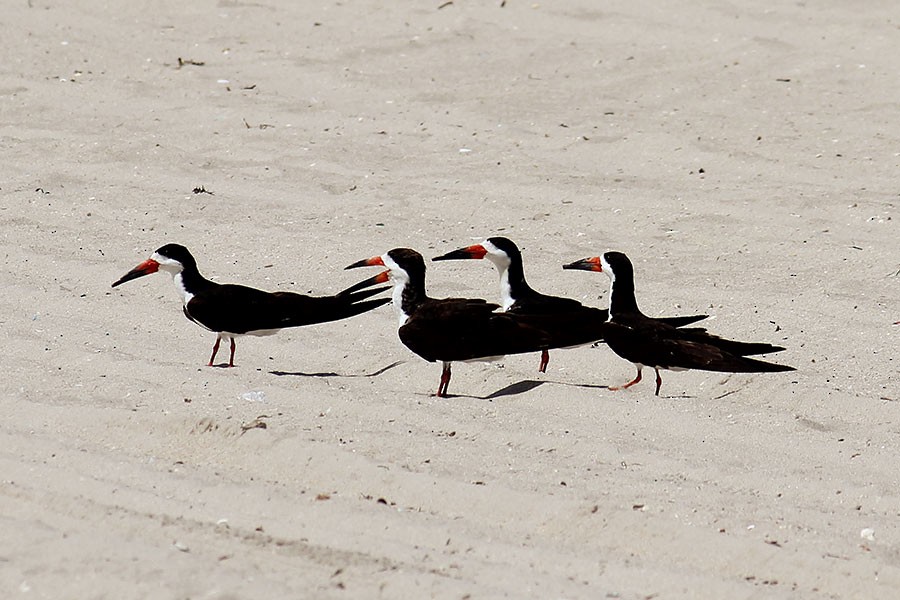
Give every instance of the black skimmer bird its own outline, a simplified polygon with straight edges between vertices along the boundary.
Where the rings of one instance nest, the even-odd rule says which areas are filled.
[[[604,336],[607,345],[619,356],[634,363],[638,373],[633,380],[621,386],[608,388],[614,390],[625,389],[639,382],[643,366],[653,367],[656,373],[656,396],[662,384],[659,369],[678,370],[694,369],[725,372],[773,372],[794,371],[793,367],[764,362],[746,357],[781,351],[783,347],[762,343],[751,343],[728,340],[710,334],[703,328],[676,328],[645,316],[639,309],[635,297],[633,266],[625,254],[618,252],[607,252],[601,257],[586,258],[563,266],[563,268],[603,272],[611,278],[609,318]]]
[[[393,299],[399,322],[398,334],[403,344],[413,352],[429,362],[440,361],[444,364],[436,396],[446,397],[451,375],[451,362],[489,361],[498,359],[505,355],[538,351],[548,345],[548,335],[537,327],[522,321],[512,314],[495,311],[501,306],[478,299],[456,298],[435,299],[428,297],[425,288],[425,261],[419,253],[411,249],[396,248],[383,255],[359,261],[347,267],[349,269],[366,266],[385,266],[387,270],[348,289],[354,290],[389,281],[394,282]]]
[[[183,245],[169,244],[158,249],[147,259],[115,282],[112,287],[161,270],[171,274],[183,301],[183,312],[188,319],[218,334],[208,366],[212,366],[222,339],[230,339],[231,352],[228,367],[234,367],[235,338],[244,335],[264,336],[276,333],[283,328],[309,325],[348,318],[386,304],[391,298],[362,300],[388,288],[384,287],[357,292],[346,290],[333,296],[313,297],[291,292],[267,292],[237,284],[219,284],[206,279],[200,274],[194,258]]]
[[[551,346],[542,350],[539,372],[545,372],[549,359],[548,348],[570,348],[602,341],[604,324],[608,319],[608,311],[586,306],[574,299],[543,294],[530,287],[525,278],[522,255],[516,243],[504,237],[492,237],[479,244],[465,247],[431,259],[435,261],[466,259],[488,259],[495,265],[499,273],[502,310],[539,319],[540,325],[551,337]],[[708,315],[695,315],[684,317],[664,317],[659,320],[675,327],[681,327],[704,319]]]

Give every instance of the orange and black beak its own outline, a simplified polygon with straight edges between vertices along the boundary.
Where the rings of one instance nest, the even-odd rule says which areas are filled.
[[[137,266],[111,285],[115,287],[128,281],[144,276],[157,272],[159,269],[159,263],[152,259],[148,259]]]
[[[347,294],[352,292],[370,287],[377,284],[388,282],[390,274],[390,269],[360,282],[342,291],[341,294]],[[345,267],[345,270],[368,266],[385,266],[383,259],[379,256],[362,260]]]
[[[563,265],[563,269],[584,270],[598,272],[602,272],[601,259],[598,255],[598,257],[585,258],[568,264]]]
[[[386,266],[383,260],[380,256],[376,256],[371,258],[358,261],[346,267],[345,266],[345,270],[368,266]]]
[[[378,284],[388,282],[389,280],[390,271],[388,270],[362,281],[347,288],[340,293],[340,295],[346,295],[372,286]],[[382,288],[377,291],[380,291],[387,288]]]
[[[482,259],[486,256],[487,251],[481,244],[470,246],[453,251],[438,257],[433,257],[433,261],[453,260],[468,259]]]

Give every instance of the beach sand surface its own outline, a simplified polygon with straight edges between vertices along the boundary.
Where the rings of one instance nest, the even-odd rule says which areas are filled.
[[[900,77],[900,22],[892,2],[621,2],[279,2],[275,0],[114,3],[19,0],[7,2],[0,26],[0,314],[4,373],[0,387],[0,586],[4,598],[228,599],[251,598],[777,598],[890,598],[900,589],[900,364],[897,357],[900,313]],[[185,320],[171,278],[161,273],[111,289],[110,284],[167,242],[189,246],[206,277],[266,289],[330,295],[377,271],[342,268],[395,247],[414,247],[428,259],[497,234],[518,242],[532,287],[605,308],[610,281],[601,274],[561,270],[562,264],[610,250],[626,251],[635,264],[639,304],[648,315],[710,314],[705,326],[718,335],[786,346],[770,359],[798,370],[764,375],[664,371],[661,397],[653,396],[652,372],[626,392],[606,389],[634,377],[634,367],[604,347],[554,351],[546,374],[537,373],[538,355],[511,356],[497,363],[455,364],[449,399],[434,398],[441,369],[402,347],[390,305],[345,321],[283,331],[274,337],[238,339],[235,369],[205,367],[215,335]],[[490,262],[428,262],[431,295],[498,298],[497,276]]]

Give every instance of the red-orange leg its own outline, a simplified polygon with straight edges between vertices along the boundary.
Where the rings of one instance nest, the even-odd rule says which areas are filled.
[[[447,390],[451,377],[451,363],[447,362],[444,362],[440,381],[438,390],[436,395],[439,397],[447,397]]]
[[[541,360],[539,368],[539,372],[544,373],[546,372],[546,368],[549,362],[549,354],[548,350],[544,349],[541,354]]]
[[[636,377],[631,381],[621,386],[609,387],[608,389],[616,391],[626,389],[636,384],[641,381],[642,376],[642,372],[641,368],[638,368]]]
[[[211,367],[213,366],[213,362],[219,349],[221,338],[217,337],[216,341],[213,348],[211,357],[209,361],[208,366]]]

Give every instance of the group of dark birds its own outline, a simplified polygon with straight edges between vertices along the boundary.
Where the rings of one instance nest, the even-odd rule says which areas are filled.
[[[641,313],[635,297],[633,265],[625,254],[616,251],[566,264],[562,268],[603,272],[612,280],[608,310],[586,306],[574,299],[538,293],[526,283],[521,252],[510,239],[494,236],[482,242],[435,257],[434,261],[487,258],[497,267],[500,277],[501,305],[470,298],[430,298],[425,290],[425,262],[421,254],[408,248],[397,248],[379,256],[355,262],[346,269],[368,266],[385,267],[382,272],[332,296],[314,297],[291,292],[267,292],[240,285],[215,283],[201,276],[194,258],[184,246],[169,243],[111,285],[117,285],[162,270],[170,273],[182,298],[185,317],[218,335],[208,365],[212,367],[222,339],[230,340],[229,367],[234,366],[235,338],[244,335],[268,336],[284,328],[308,325],[349,318],[393,301],[399,322],[398,336],[405,346],[425,360],[444,364],[436,396],[446,397],[454,361],[492,361],[511,354],[541,352],[539,371],[544,372],[549,361],[549,350],[603,342],[619,356],[634,363],[638,372],[633,380],[609,390],[625,389],[641,381],[644,366],[655,369],[657,397],[662,383],[659,369],[678,370],[695,369],[726,372],[790,372],[793,368],[748,357],[782,351],[782,347],[764,343],[739,342],[712,335],[703,327],[688,327],[708,315],[652,318]],[[392,298],[371,298],[388,287],[372,287],[389,281],[393,284]]]

